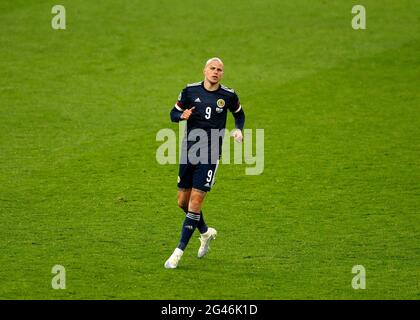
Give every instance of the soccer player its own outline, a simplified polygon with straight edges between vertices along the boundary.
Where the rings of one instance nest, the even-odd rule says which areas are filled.
[[[220,58],[211,58],[206,63],[203,71],[204,75],[204,81],[187,85],[181,92],[175,105],[170,114],[172,122],[187,121],[178,179],[178,205],[186,214],[182,229],[180,242],[172,254],[164,264],[165,268],[176,268],[190,239],[196,228],[200,231],[200,247],[197,255],[200,259],[205,256],[209,248],[209,244],[217,236],[217,231],[213,228],[207,226],[204,220],[202,209],[203,201],[213,185],[221,153],[222,141],[226,124],[227,110],[232,112],[235,122],[235,130],[231,133],[236,142],[242,142],[243,136],[242,132],[245,121],[245,115],[235,91],[220,84],[224,71],[224,65]],[[214,136],[214,131],[222,133]],[[199,161],[195,158],[198,154]]]

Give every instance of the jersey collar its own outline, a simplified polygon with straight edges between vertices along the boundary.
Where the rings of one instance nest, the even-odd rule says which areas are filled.
[[[221,88],[221,84],[219,82],[219,86],[216,90],[212,91],[206,89],[204,85],[204,81],[201,82],[201,86],[206,92],[210,93],[214,93],[218,92]]]

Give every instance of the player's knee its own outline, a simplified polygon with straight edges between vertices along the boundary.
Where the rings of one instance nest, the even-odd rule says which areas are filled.
[[[200,212],[202,203],[201,199],[190,199],[189,205],[188,207],[190,211],[196,212]]]

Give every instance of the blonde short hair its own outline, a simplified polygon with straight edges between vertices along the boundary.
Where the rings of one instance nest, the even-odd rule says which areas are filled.
[[[209,66],[207,65],[214,61],[216,61],[222,64],[223,65],[224,65],[221,59],[217,57],[213,57],[213,58],[208,59],[205,65],[205,67]]]

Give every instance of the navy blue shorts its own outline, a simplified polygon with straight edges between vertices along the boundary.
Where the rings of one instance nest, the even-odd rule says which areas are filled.
[[[201,164],[202,163],[194,164],[189,163],[185,164],[180,164],[179,168],[178,183],[178,188],[182,188],[186,189],[193,188],[198,189],[205,192],[209,192],[215,181],[215,175],[218,167],[219,161],[217,163]]]

